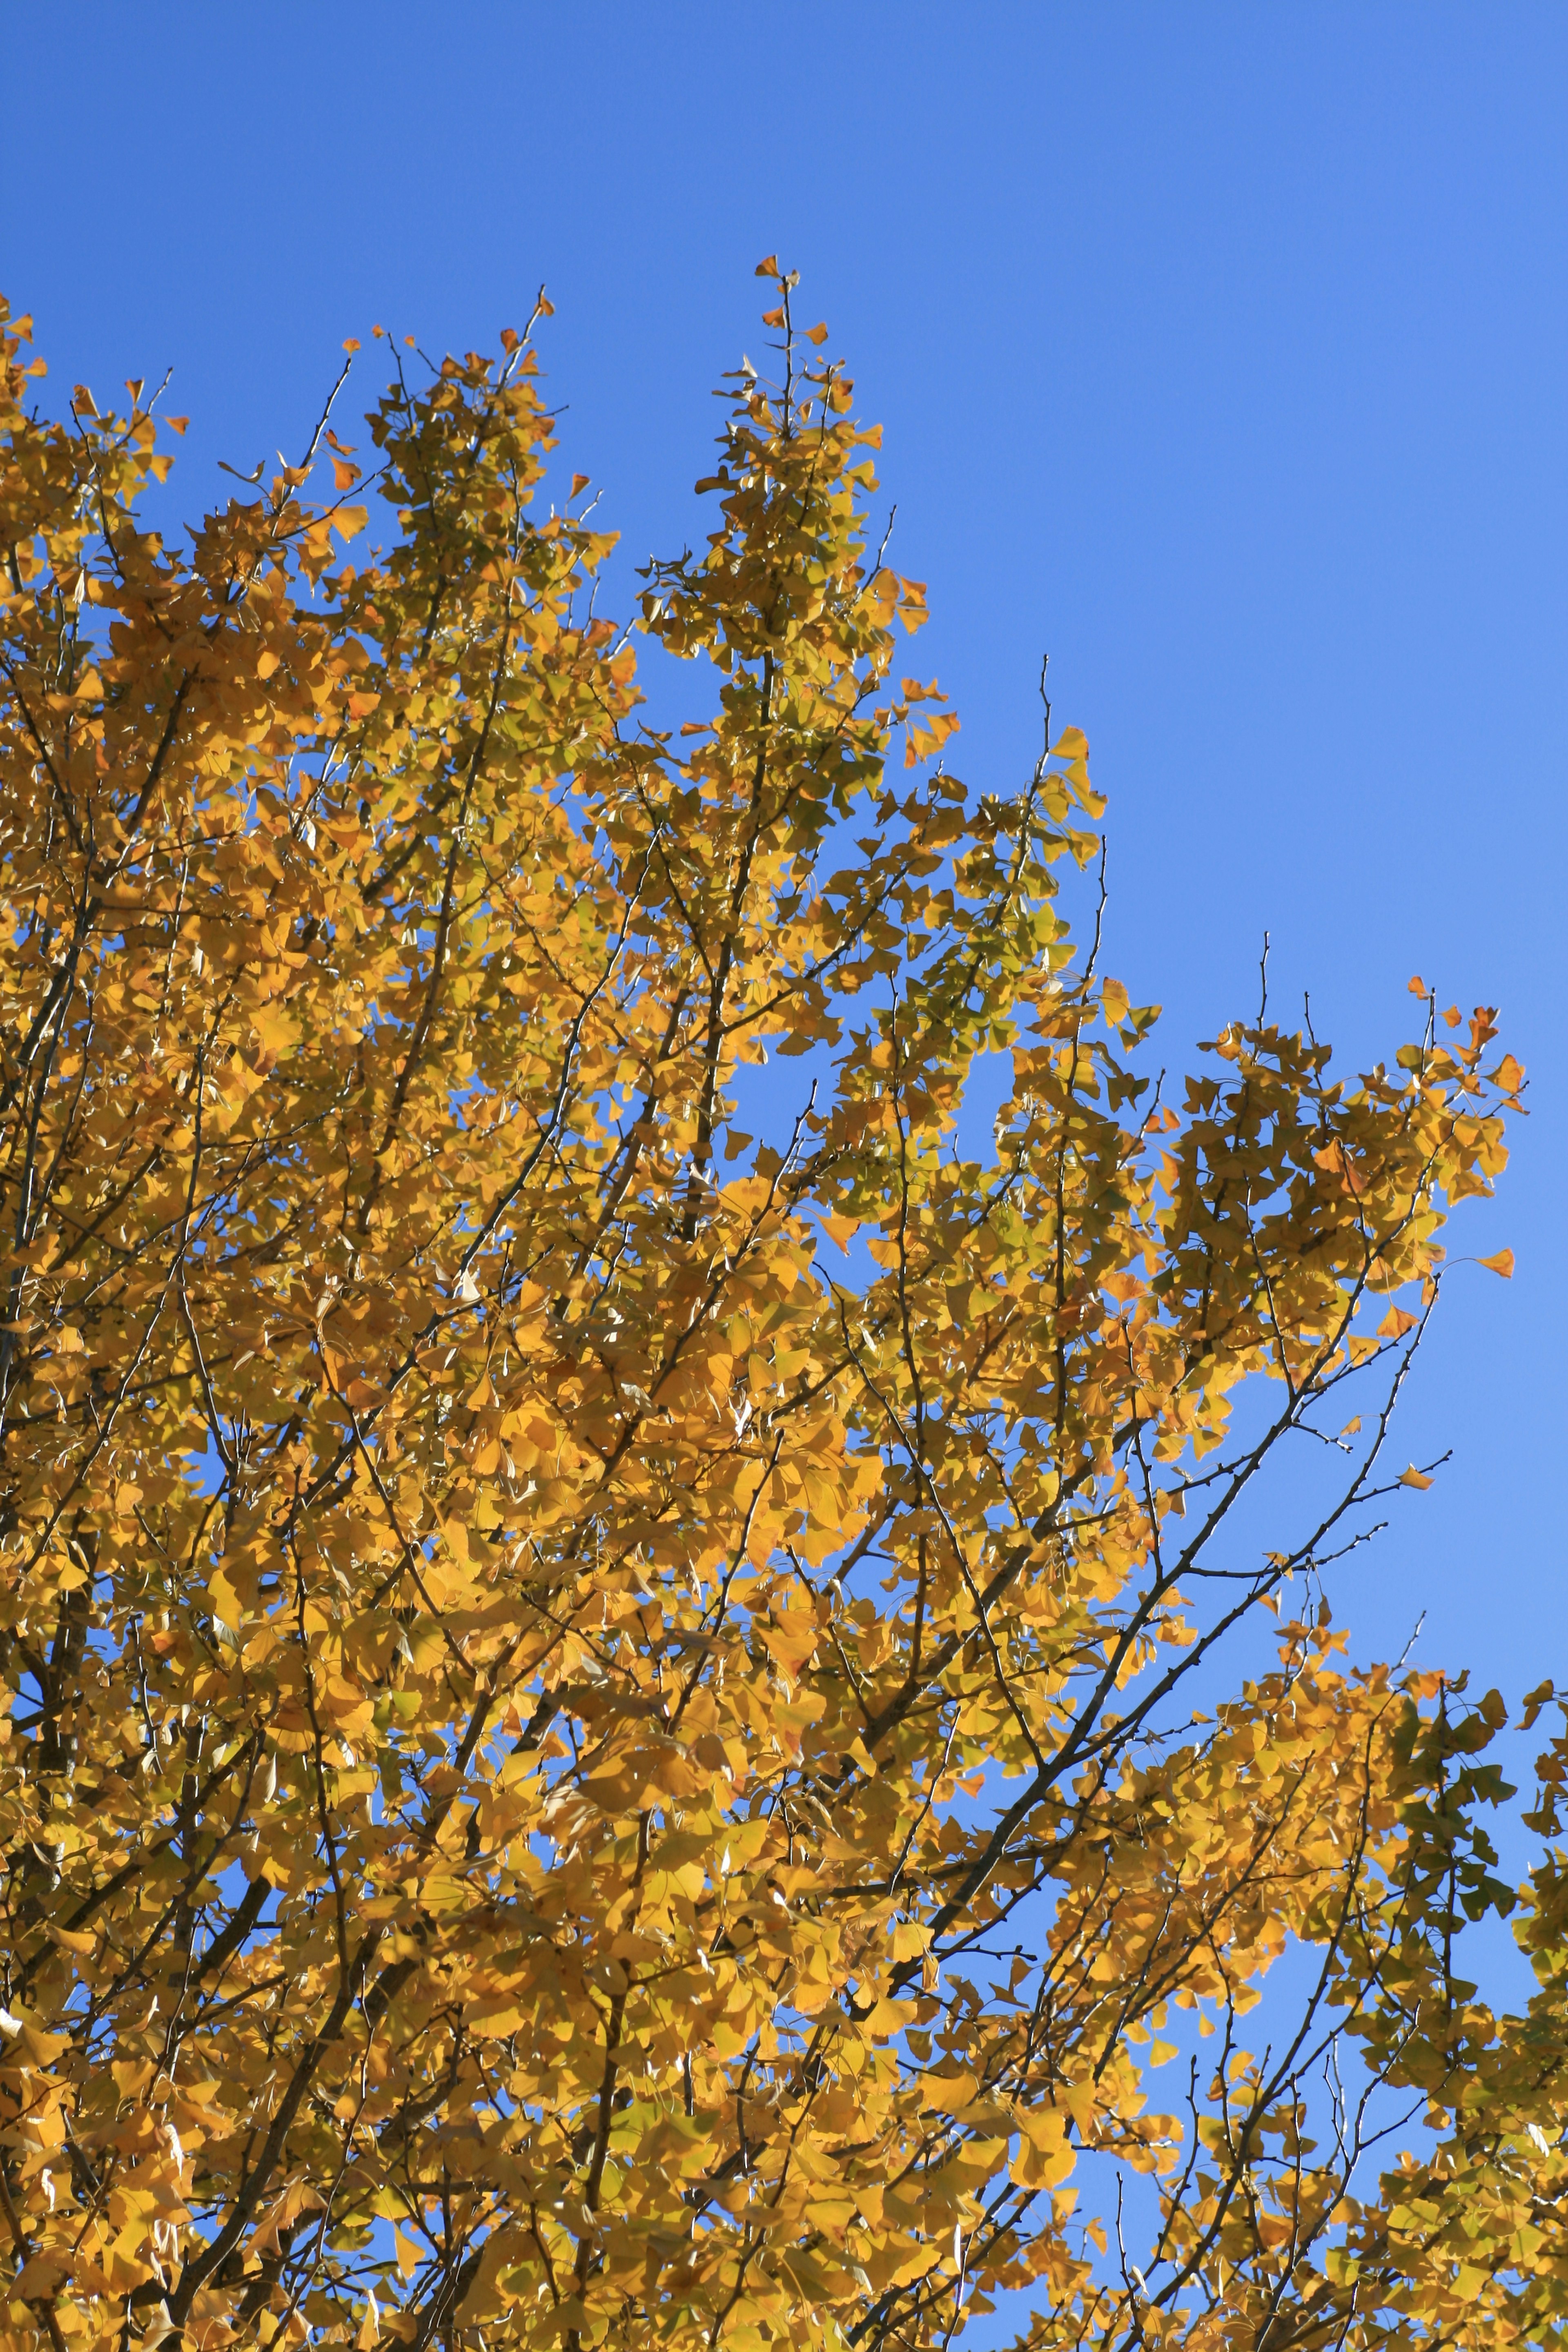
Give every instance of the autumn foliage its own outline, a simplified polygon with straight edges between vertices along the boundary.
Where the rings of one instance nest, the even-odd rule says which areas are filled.
[[[1390,1451],[1392,1402],[1439,1292],[1446,1208],[1489,1187],[1521,1079],[1484,1010],[1345,1076],[1307,1029],[1238,1019],[1174,1086],[1142,1050],[1152,1020],[1068,934],[1058,884],[1092,913],[1100,806],[1073,728],[1017,782],[973,792],[941,763],[955,718],[895,660],[923,593],[868,554],[874,434],[773,266],[778,382],[734,375],[701,545],[647,574],[634,630],[592,614],[610,541],[561,488],[531,337],[394,380],[352,446],[332,433],[174,543],[146,519],[167,464],[149,403],[39,413],[26,320],[6,327],[0,438],[0,1113],[4,1113],[0,2143],[6,2347],[296,2345],[937,2347],[973,2317],[1033,2347],[1487,2347],[1559,2339],[1568,2310],[1568,1891],[1558,1858],[1511,1890],[1485,1836],[1501,1707],[1426,1673],[1352,1665],[1318,1580],[1422,1470]],[[1540,1983],[1527,2014],[1494,2016],[1461,1973],[1466,1922],[1508,1909]],[[671,732],[639,721],[636,633],[654,662],[708,714]],[[983,1150],[963,1107],[974,1057],[1010,1051],[1013,1091]],[[1550,1835],[1568,1750],[1558,1738],[1530,1823]]]

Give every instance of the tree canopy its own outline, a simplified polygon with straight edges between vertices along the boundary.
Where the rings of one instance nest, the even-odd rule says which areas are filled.
[[[1238,1017],[1173,1085],[1149,1054],[1153,1013],[1101,971],[1093,887],[1101,808],[1074,727],[1016,784],[969,790],[942,763],[956,720],[935,686],[897,673],[924,593],[871,552],[876,435],[770,259],[777,379],[732,374],[702,544],[651,569],[624,626],[595,614],[611,538],[557,478],[531,331],[428,368],[404,349],[357,445],[323,422],[300,463],[244,483],[177,546],[148,519],[171,460],[148,397],[37,409],[27,321],[5,314],[0,409],[0,1111],[3,1132],[0,2179],[7,2347],[342,2345],[938,2347],[973,2321],[1030,2347],[1477,2347],[1561,2340],[1568,2303],[1568,1882],[1552,1850],[1516,1890],[1487,1840],[1502,1706],[1433,1672],[1352,1663],[1319,1579],[1436,1466],[1399,1463],[1390,1415],[1443,1281],[1446,1213],[1492,1184],[1522,1077],[1483,1007],[1467,1024],[1420,987],[1419,1035],[1369,1072],[1338,1072],[1310,1028]],[[1467,1923],[1509,1911],[1540,1986],[1523,2014],[1494,2014],[1461,1970]],[[1007,1054],[1013,1087],[983,1150],[963,1107],[977,1056]],[[653,727],[634,667],[639,637],[700,717]],[[1557,1735],[1527,1824],[1550,1837],[1568,1748]]]

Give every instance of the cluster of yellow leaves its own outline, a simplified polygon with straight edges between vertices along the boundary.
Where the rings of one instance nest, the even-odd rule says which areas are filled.
[[[644,633],[719,674],[717,711],[675,736],[640,725],[630,645],[592,606],[610,539],[533,501],[554,445],[527,335],[387,390],[358,453],[331,434],[172,550],[143,518],[166,462],[146,408],[47,422],[27,407],[26,321],[5,327],[0,409],[2,1328],[0,2154],[8,2346],[268,2345],[931,2344],[1017,2291],[1032,2344],[1501,2344],[1562,2326],[1563,1877],[1544,1867],[1523,1915],[1542,1990],[1528,2020],[1492,2021],[1455,1973],[1455,1922],[1509,1903],[1476,1822],[1490,1720],[1420,1677],[1344,1669],[1326,1615],[1279,1628],[1279,1664],[1194,1717],[1220,1641],[1310,1581],[1385,1493],[1388,1412],[1440,1282],[1444,1204],[1489,1187],[1521,1073],[1489,1057],[1492,1021],[1347,1083],[1317,1043],[1259,1023],[1226,1031],[1173,1108],[1131,1066],[1153,1013],[1073,954],[1054,869],[1092,859],[1099,804],[1072,728],[1015,795],[975,796],[931,761],[957,724],[934,687],[892,674],[924,593],[866,556],[875,444],[774,266],[783,381],[733,377],[706,548],[646,574]],[[1354,2126],[1313,2154],[1305,2069],[1337,2033],[1372,2089],[1415,2089],[1428,2137],[1378,2189]],[[1304,1533],[1261,1555],[1231,1532],[1279,1449],[1312,1429],[1344,1475]],[[1243,2051],[1235,2027],[1292,1942],[1318,1969],[1285,2063]],[[1096,2173],[1151,2175],[1159,2212],[1141,2263],[1076,2199]],[[1016,1074],[989,1160],[962,1157],[956,1124],[974,1056],[1003,1049]],[[790,1132],[756,1144],[736,1123],[773,1056],[816,1071]],[[1149,2074],[1186,2032],[1220,2037],[1183,2116],[1156,2110]],[[396,520],[393,547],[352,565],[360,486]],[[306,496],[325,440],[337,502]],[[1364,1427],[1338,1393],[1374,1383]]]

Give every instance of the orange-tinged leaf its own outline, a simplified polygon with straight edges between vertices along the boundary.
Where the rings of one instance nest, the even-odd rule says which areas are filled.
[[[1514,1253],[1510,1247],[1489,1256],[1479,1258],[1478,1264],[1505,1278],[1510,1278],[1514,1270]]]

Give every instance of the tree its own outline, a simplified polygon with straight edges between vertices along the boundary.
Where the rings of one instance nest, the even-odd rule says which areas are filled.
[[[1494,2017],[1458,1971],[1464,1923],[1512,1904],[1479,1815],[1507,1791],[1484,1751],[1503,1710],[1435,1675],[1349,1665],[1315,1581],[1395,1488],[1388,1417],[1440,1286],[1444,1206],[1489,1188],[1521,1077],[1485,1011],[1347,1080],[1310,1034],[1237,1022],[1174,1099],[1138,1069],[1152,1016],[1071,943],[1057,882],[1097,855],[1084,737],[1067,729],[1017,793],[968,793],[937,757],[957,723],[935,688],[892,674],[923,592],[866,555],[873,434],[773,262],[783,382],[732,376],[706,546],[647,573],[639,627],[717,698],[678,735],[638,725],[631,637],[592,612],[608,548],[582,501],[531,513],[554,444],[528,335],[393,383],[370,415],[371,475],[323,420],[300,464],[248,483],[177,552],[145,517],[169,461],[139,383],[125,414],[29,412],[27,321],[4,340],[4,1435],[0,1815],[6,1869],[0,2108],[9,2345],[461,2344],[936,2345],[1008,2292],[1029,2345],[1487,2346],[1559,2337],[1567,2308],[1563,1871],[1547,1856],[1519,1909],[1542,1987],[1526,2016]],[[1007,1049],[1016,1076],[988,1156],[964,1157],[956,1123],[975,1055]],[[1268,1474],[1293,1448],[1332,1461],[1340,1486],[1298,1526]],[[742,1132],[768,1057],[805,1056],[791,1131]],[[1243,2016],[1285,1954],[1294,2021],[1249,2053]],[[395,518],[391,550],[350,563],[363,481]],[[1221,1665],[1267,1612],[1279,1620],[1255,1673]],[[1415,2114],[1404,2156],[1376,2145],[1386,2102]],[[1531,1822],[1552,1832],[1561,1737]]]

